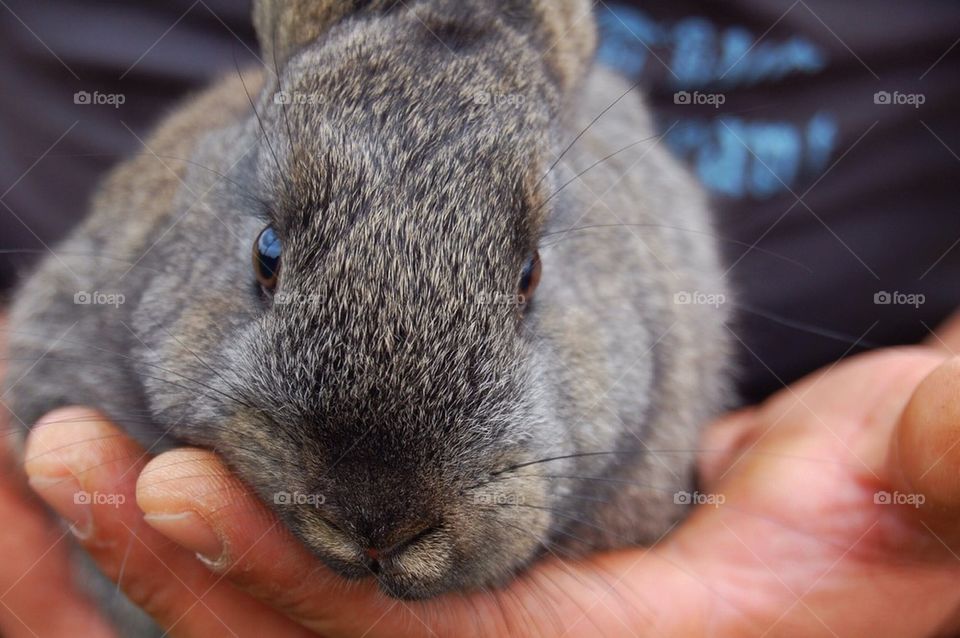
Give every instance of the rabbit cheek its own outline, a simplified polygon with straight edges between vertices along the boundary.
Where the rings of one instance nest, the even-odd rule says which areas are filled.
[[[427,538],[401,553],[387,563],[384,567],[387,574],[394,573],[402,575],[402,580],[418,583],[433,583],[441,581],[446,577],[452,566],[453,551],[449,539],[439,535],[433,535],[433,537]]]

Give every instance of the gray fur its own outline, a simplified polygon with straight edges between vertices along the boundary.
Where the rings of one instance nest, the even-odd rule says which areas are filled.
[[[585,133],[545,179],[550,165],[588,123],[630,88],[622,79],[592,64],[594,29],[587,0],[364,2],[277,2],[258,2],[255,18],[268,54],[281,72],[244,72],[182,107],[147,141],[152,153],[126,162],[104,183],[88,221],[20,289],[12,315],[10,380],[23,377],[12,394],[14,412],[27,425],[58,405],[85,404],[102,409],[154,450],[182,442],[214,448],[316,554],[347,577],[370,576],[361,550],[416,540],[376,566],[380,583],[393,596],[420,597],[505,582],[546,550],[578,552],[654,541],[685,513],[673,494],[689,488],[698,427],[729,402],[724,308],[675,303],[676,293],[724,294],[707,205],[700,189],[657,140],[641,99],[632,91]],[[269,222],[285,242],[277,301],[262,296],[251,274],[251,244]],[[544,271],[541,286],[522,314],[511,302],[524,263],[539,245]],[[121,292],[127,299],[119,308],[73,304],[76,290]],[[322,506],[274,504],[276,493],[323,494]],[[608,159],[571,182],[578,173],[636,140],[651,139]],[[292,97],[289,104],[276,103],[278,90]]]

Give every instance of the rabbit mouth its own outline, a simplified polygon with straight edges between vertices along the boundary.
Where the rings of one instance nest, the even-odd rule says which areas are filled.
[[[453,592],[499,586],[539,555],[540,544],[532,542],[536,534],[513,536],[505,532],[511,526],[488,528],[482,533],[462,529],[458,531],[449,521],[413,532],[393,545],[382,549],[369,547],[360,539],[335,529],[332,536],[327,526],[300,528],[299,536],[323,563],[339,576],[352,581],[374,581],[384,595],[401,600],[419,600],[432,598]]]
[[[434,597],[455,588],[451,577],[454,573],[452,544],[441,527],[435,526],[422,530],[408,539],[384,549],[364,547],[350,540],[342,539],[337,549],[331,553],[328,547],[316,552],[327,565],[341,576],[350,580],[373,579],[385,594],[393,598],[411,600]]]

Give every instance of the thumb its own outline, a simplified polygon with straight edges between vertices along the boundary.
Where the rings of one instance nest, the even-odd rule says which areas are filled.
[[[960,513],[960,356],[944,362],[925,378],[914,392],[901,417],[894,434],[890,454],[890,469],[894,487],[908,494],[922,495],[925,500],[922,511],[925,518],[929,516],[944,522],[951,520],[956,528]]]
[[[938,329],[926,339],[925,344],[946,352],[951,355],[956,356],[960,353],[960,311],[951,317],[937,328]]]

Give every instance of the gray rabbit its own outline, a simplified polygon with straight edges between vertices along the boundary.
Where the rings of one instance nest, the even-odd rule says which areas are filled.
[[[238,72],[179,108],[146,142],[148,150],[115,169],[100,189],[89,218],[19,289],[11,315],[8,382],[18,380],[9,406],[25,427],[58,405],[83,404],[100,409],[153,451],[187,443],[217,451],[316,555],[347,578],[376,577],[387,594],[408,599],[504,583],[544,552],[574,553],[654,541],[684,515],[699,427],[730,402],[725,290],[707,202],[699,187],[662,145],[641,99],[622,78],[594,64],[595,25],[588,0],[260,0],[254,11],[266,68]]]

